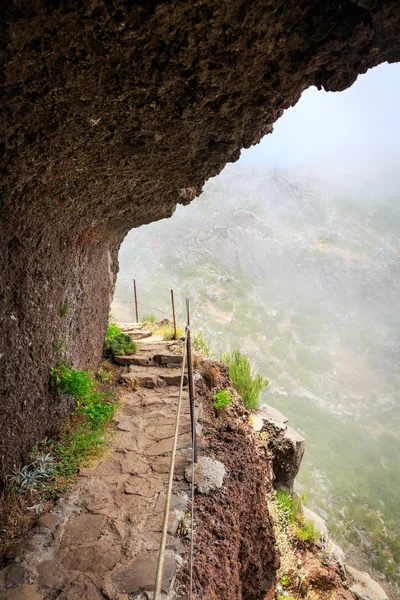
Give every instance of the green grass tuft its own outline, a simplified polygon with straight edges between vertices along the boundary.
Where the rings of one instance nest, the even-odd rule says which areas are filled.
[[[111,317],[110,318],[107,329],[106,334],[106,340],[114,338],[117,335],[122,334],[122,331],[120,327],[113,321]]]
[[[209,356],[211,352],[211,350],[206,341],[204,336],[202,332],[199,332],[194,334],[192,340],[192,344],[194,351],[203,356]]]
[[[60,438],[57,442],[48,442],[45,450],[50,451],[55,460],[51,481],[45,487],[44,493],[48,495],[56,495],[70,484],[77,473],[80,465],[88,460],[100,456],[104,449],[108,444],[107,426],[112,420],[118,407],[118,401],[113,392],[108,391],[104,392],[97,389],[96,383],[89,372],[73,368],[70,364],[63,361],[50,371],[50,385],[57,390],[58,394],[65,393],[73,396],[76,403],[76,408],[72,416],[65,421]]]
[[[259,407],[259,397],[261,390],[269,384],[269,380],[258,374],[253,375],[250,363],[247,357],[241,353],[238,349],[234,349],[231,354],[222,355],[221,360],[227,364],[229,368],[229,373],[233,386],[242,398],[244,406],[248,410],[253,410]]]
[[[152,314],[146,314],[142,316],[141,321],[143,323],[155,323],[156,321],[156,316]]]

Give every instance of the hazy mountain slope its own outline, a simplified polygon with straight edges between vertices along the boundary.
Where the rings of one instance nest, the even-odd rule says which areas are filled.
[[[123,277],[155,281],[191,297],[195,327],[203,329],[214,351],[238,347],[247,352],[255,366],[272,381],[264,395],[265,400],[283,410],[307,439],[308,447],[299,482],[307,491],[308,498],[329,515],[330,525],[353,522],[338,533],[366,549],[376,565],[393,579],[399,578],[400,552],[400,512],[398,498],[400,494],[400,397],[399,393],[400,315],[400,203],[394,198],[347,194],[286,171],[231,166],[207,184],[204,194],[189,207],[178,209],[173,218],[130,232],[120,252],[121,271],[116,294],[115,314],[130,316],[133,285]],[[139,301],[169,313],[169,290],[139,282]],[[153,311],[145,306],[141,306],[142,315]]]

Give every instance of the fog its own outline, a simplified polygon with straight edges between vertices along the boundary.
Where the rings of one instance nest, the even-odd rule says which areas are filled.
[[[188,207],[179,207],[173,217],[130,232],[120,251],[121,268],[112,311],[117,320],[133,320],[132,277],[137,277],[141,317],[152,313],[159,318],[170,315],[169,288],[175,288],[179,316],[183,319],[183,298],[191,298],[194,329],[203,331],[214,353],[238,348],[247,353],[254,367],[272,381],[261,399],[286,413],[291,423],[307,438],[307,450],[297,484],[307,497],[307,503],[325,518],[335,538],[345,545],[354,562],[367,560],[392,586],[392,598],[399,597],[400,565],[400,396],[399,392],[400,374],[400,212],[399,191],[400,117],[396,109],[400,104],[400,65],[383,65],[360,77],[350,90],[337,94],[306,90],[298,104],[287,111],[277,123],[273,134],[265,137],[258,146],[242,152],[241,159],[206,184],[203,194]]]
[[[320,176],[336,185],[347,186],[369,192],[371,184],[376,188],[383,186],[388,192],[397,193],[400,174],[400,117],[397,110],[400,105],[400,64],[390,65],[386,63],[358,78],[354,85],[344,92],[330,93],[311,88],[305,91],[297,105],[285,112],[275,125],[273,135],[268,135],[256,146],[242,152],[239,164],[248,166],[259,163],[275,166],[296,168],[305,174]]]

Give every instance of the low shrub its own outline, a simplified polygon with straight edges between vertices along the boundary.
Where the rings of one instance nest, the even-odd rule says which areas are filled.
[[[214,401],[213,406],[216,411],[219,412],[223,409],[229,406],[232,402],[232,397],[231,393],[227,390],[220,390],[220,391],[214,394]]]
[[[120,327],[113,321],[111,317],[110,317],[107,329],[105,338],[107,339],[105,340],[111,339],[120,334],[122,334],[122,331]]]
[[[104,342],[103,354],[105,358],[112,359],[116,356],[123,356],[137,353],[138,345],[128,334],[124,334],[119,326],[110,318]]]
[[[106,338],[104,344],[104,357],[112,359],[116,356],[123,356],[137,353],[138,345],[128,334],[120,333],[110,337]]]
[[[231,354],[225,354],[220,359],[227,364],[229,368],[229,373],[233,386],[242,398],[244,406],[248,410],[253,410],[259,407],[259,397],[261,390],[269,384],[269,380],[258,374],[253,375],[250,363],[247,357],[241,353],[238,349],[234,349]]]

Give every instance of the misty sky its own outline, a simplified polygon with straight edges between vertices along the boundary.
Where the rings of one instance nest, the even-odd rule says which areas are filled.
[[[371,180],[381,182],[383,178],[392,191],[398,191],[400,155],[400,63],[390,65],[385,63],[360,76],[350,89],[340,92],[332,93],[310,88],[305,91],[297,105],[287,110],[275,125],[273,134],[264,137],[260,144],[242,152],[240,164],[249,165],[260,162],[273,166],[301,168],[312,175],[321,174],[333,179],[343,178],[358,186]]]

